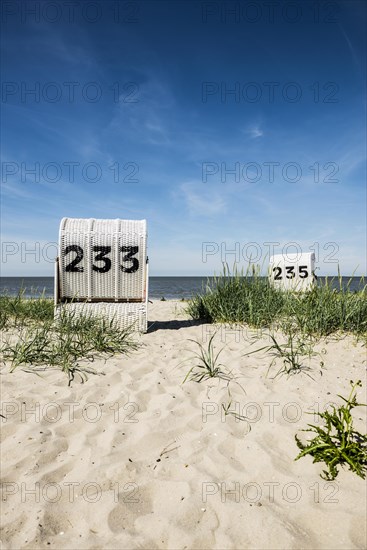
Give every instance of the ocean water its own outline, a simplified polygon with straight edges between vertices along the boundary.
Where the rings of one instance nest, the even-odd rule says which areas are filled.
[[[188,276],[184,277],[155,277],[153,276],[149,278],[149,298],[159,299],[163,297],[166,299],[175,299],[190,298],[196,294],[204,291],[209,277],[192,277]],[[54,291],[54,277],[0,277],[0,294],[6,293],[12,296],[17,295],[20,290],[24,288],[24,297],[30,297],[38,296],[43,291],[46,297],[53,297]],[[357,291],[362,289],[366,281],[362,282],[360,277],[353,277],[349,287],[351,291]],[[342,285],[345,289],[351,277],[342,277]],[[339,289],[339,282],[336,277],[332,283],[334,288]],[[319,277],[318,281],[324,281],[325,277]]]

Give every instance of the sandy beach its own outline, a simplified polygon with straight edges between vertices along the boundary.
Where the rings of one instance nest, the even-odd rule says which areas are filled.
[[[9,374],[9,365],[1,365],[2,490],[1,513],[1,548],[123,549],[362,549],[366,547],[366,483],[345,468],[332,483],[319,478],[324,464],[313,464],[310,456],[294,461],[299,451],[294,438],[296,433],[305,441],[308,435],[300,430],[319,420],[312,412],[322,411],[327,403],[342,403],[336,394],[349,395],[349,381],[362,379],[364,387],[358,390],[359,402],[365,402],[366,349],[352,337],[322,339],[314,348],[321,354],[311,359],[309,374],[272,377],[278,370],[274,367],[266,377],[271,358],[263,353],[245,354],[269,343],[265,335],[253,344],[254,330],[219,328],[214,339],[215,350],[223,349],[219,360],[233,377],[229,383],[220,379],[198,383],[183,379],[194,363],[195,339],[206,347],[215,327],[190,320],[181,301],[154,301],[149,307],[150,332],[137,337],[142,346],[129,356],[117,355],[107,360],[94,361],[93,367],[105,375],[90,375],[83,385],[76,379],[69,388],[66,376],[58,370],[48,369],[37,376],[20,368]],[[355,428],[365,433],[366,407],[354,409]]]

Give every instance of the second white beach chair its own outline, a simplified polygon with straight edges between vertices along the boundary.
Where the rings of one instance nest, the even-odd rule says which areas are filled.
[[[300,292],[310,290],[315,286],[316,279],[315,272],[315,253],[308,253],[282,254],[277,254],[270,257],[269,268],[269,282],[276,288],[289,291],[296,291]]]

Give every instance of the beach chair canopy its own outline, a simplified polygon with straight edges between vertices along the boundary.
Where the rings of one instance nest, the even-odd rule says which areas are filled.
[[[112,316],[122,326],[134,323],[140,326],[139,330],[146,331],[146,313],[148,298],[147,230],[146,220],[96,219],[63,218],[60,223],[59,242],[59,253],[55,276],[55,304],[67,304],[76,311],[85,311]],[[135,310],[137,317],[133,319]]]
[[[316,277],[314,273],[315,269],[315,253],[303,253],[278,254],[270,257],[269,270],[269,281],[274,287],[285,290],[300,291],[310,290],[314,285]]]

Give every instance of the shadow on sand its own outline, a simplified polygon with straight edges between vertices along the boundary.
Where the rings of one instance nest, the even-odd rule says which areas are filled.
[[[178,330],[182,328],[189,327],[198,326],[206,322],[202,320],[171,320],[169,321],[148,321],[148,328],[147,333],[154,332],[158,330]]]

